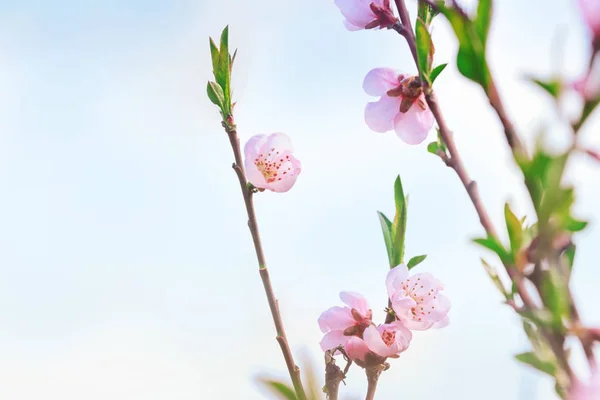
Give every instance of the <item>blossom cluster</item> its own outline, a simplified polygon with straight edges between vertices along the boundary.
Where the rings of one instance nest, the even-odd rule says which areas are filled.
[[[322,350],[327,351],[341,346],[352,360],[362,367],[368,367],[381,364],[388,358],[396,358],[410,346],[413,330],[418,331],[447,326],[449,320],[447,315],[450,309],[450,300],[440,292],[444,289],[444,285],[430,273],[417,273],[410,276],[407,265],[401,264],[389,271],[386,280],[386,285],[391,307],[388,311],[393,317],[393,322],[375,325],[372,320],[373,313],[364,297],[356,292],[340,292],[340,298],[347,306],[334,306],[322,313],[318,320],[319,326],[324,335],[320,343]]]

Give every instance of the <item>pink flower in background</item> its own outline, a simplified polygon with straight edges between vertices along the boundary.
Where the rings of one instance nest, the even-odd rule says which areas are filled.
[[[365,109],[365,122],[371,130],[382,133],[392,130],[405,142],[412,145],[419,144],[425,140],[434,123],[434,118],[426,103],[422,92],[420,78],[408,76],[389,68],[377,68],[370,71],[366,76],[363,83],[363,87],[366,93],[373,96],[380,96],[379,101],[368,103]]]
[[[371,352],[380,357],[386,358],[389,357],[396,358],[404,351],[408,348],[412,337],[411,331],[404,326],[402,322],[398,321],[389,324],[383,324],[378,327],[371,325],[367,327],[363,334],[363,340],[357,337],[353,337],[348,340],[345,347],[348,355],[352,360],[366,361],[367,355]]]
[[[573,386],[569,391],[567,398],[569,400],[591,400],[600,399],[600,373],[597,369],[593,369],[591,377],[589,383],[584,383],[575,378]]]
[[[335,0],[335,3],[345,18],[344,25],[348,30],[353,31],[364,29],[370,29],[378,27],[383,28],[394,24],[397,20],[392,11],[390,5],[390,0]]]
[[[573,88],[586,100],[591,101],[600,98],[600,59],[596,59],[592,70],[588,71],[587,75],[573,83]]]
[[[341,345],[345,345],[352,336],[361,336],[365,329],[372,324],[372,312],[365,298],[360,294],[353,292],[340,292],[340,298],[348,307],[342,307],[336,306],[329,309],[322,313],[318,320],[321,331],[325,334],[320,344],[323,351],[329,350]]]
[[[440,328],[446,326],[449,322],[447,315],[450,309],[450,301],[439,292],[444,289],[442,283],[429,273],[418,273],[409,277],[409,272],[406,265],[402,264],[390,270],[387,276],[386,284],[392,307],[397,317],[407,328],[415,330],[425,330],[431,328]]]
[[[584,21],[590,30],[593,34],[595,38],[600,38],[600,1],[596,0],[579,0],[578,2],[581,10]]]
[[[293,148],[289,137],[282,133],[274,133],[270,135],[257,135],[252,137],[246,144],[244,149],[245,155],[245,166],[247,178],[250,183],[257,188],[270,190],[274,192],[287,192],[294,184],[301,171],[301,163],[292,154]]]

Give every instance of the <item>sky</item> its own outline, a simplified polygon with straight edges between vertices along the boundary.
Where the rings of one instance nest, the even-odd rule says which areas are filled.
[[[291,345],[300,365],[323,369],[317,318],[322,311],[339,303],[338,293],[344,289],[364,293],[381,320],[385,303],[386,255],[376,210],[393,215],[393,180],[400,174],[409,197],[407,256],[429,254],[419,270],[431,272],[444,282],[452,307],[448,328],[415,334],[410,347],[380,379],[379,398],[428,399],[440,397],[470,399],[553,399],[551,381],[517,364],[512,355],[529,349],[519,323],[480,267],[479,257],[494,258],[469,242],[482,233],[475,212],[456,176],[424,148],[403,144],[393,133],[379,134],[369,131],[362,118],[368,97],[361,88],[364,75],[374,67],[392,67],[414,74],[412,59],[403,40],[392,31],[347,32],[332,0],[309,0],[298,2],[223,0],[218,2],[150,0],[0,1],[0,332],[0,398],[13,400],[138,399],[269,399],[256,383],[257,376],[287,378],[260,281],[237,180],[230,167],[233,158],[216,110],[205,96],[206,80],[211,79],[208,36],[215,36],[229,23],[231,46],[239,48],[233,78],[237,125],[242,142],[259,133],[286,132],[291,138],[304,168],[294,188],[286,194],[260,193],[255,202],[267,260]],[[524,82],[524,74],[547,76],[559,72],[569,80],[581,74],[587,59],[586,34],[572,0],[498,0],[490,40],[489,58],[510,116],[528,143],[544,122],[550,126],[552,147],[564,146],[568,136],[552,116],[553,104],[536,88]],[[435,84],[440,103],[465,162],[496,225],[501,227],[503,204],[508,201],[519,214],[532,214],[496,118],[479,89],[458,74],[453,64],[457,46],[441,18],[433,26],[437,62],[451,64]],[[597,258],[600,165],[574,156],[567,177],[578,189],[577,215],[590,220],[590,228],[580,235],[573,288],[585,322],[600,325]],[[361,399],[366,387],[362,370],[353,369],[342,392],[346,399]],[[583,143],[600,148],[600,117],[596,113],[581,133]],[[573,111],[576,101],[571,98],[566,109]]]

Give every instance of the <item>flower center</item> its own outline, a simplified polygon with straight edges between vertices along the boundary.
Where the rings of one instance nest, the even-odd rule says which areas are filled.
[[[435,306],[426,306],[424,303],[437,298],[437,290],[431,288],[427,291],[424,290],[424,286],[420,278],[409,278],[402,283],[402,288],[406,293],[410,297],[418,304],[410,309],[414,320],[421,321],[424,317],[432,313],[430,312],[435,309]]]
[[[291,169],[290,155],[281,156],[279,151],[275,151],[275,148],[271,148],[268,154],[260,153],[256,159],[255,157],[254,163],[265,179],[267,183],[271,183],[275,181],[280,181]]]
[[[384,343],[389,347],[395,342],[395,338],[396,332],[394,331],[385,330],[382,334],[381,336]]]

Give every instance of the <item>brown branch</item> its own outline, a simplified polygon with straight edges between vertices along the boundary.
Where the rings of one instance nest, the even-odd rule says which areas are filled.
[[[306,395],[302,385],[300,371],[294,361],[292,353],[287,340],[282,319],[267,268],[265,258],[259,233],[253,201],[253,192],[249,187],[245,176],[239,140],[235,126],[231,118],[227,122],[223,121],[223,126],[227,132],[231,145],[234,154],[235,162],[232,166],[237,175],[242,192],[245,205],[248,217],[248,226],[253,240],[258,263],[259,267],[259,271],[273,320],[277,334],[276,340],[279,344],[285,360],[287,368],[295,390],[299,400],[306,400]]]
[[[425,94],[426,101],[438,125],[441,137],[449,152],[449,157],[446,164],[455,171],[466,190],[475,208],[482,226],[491,238],[498,240],[497,234],[490,217],[485,208],[477,190],[476,182],[469,177],[456,146],[451,132],[439,107],[436,95],[430,87],[425,87]],[[494,82],[490,76],[490,83],[488,89],[488,95],[491,105],[495,110],[503,125],[507,141],[514,155],[520,154],[524,151],[515,130],[506,113]],[[416,55],[416,42],[410,20],[404,0],[395,0],[404,29],[411,33],[401,35],[406,39],[414,59],[417,69],[419,69],[418,59]],[[543,329],[543,334],[555,353],[560,364],[571,377],[572,372],[564,351],[563,338],[559,337],[553,332],[547,329]],[[513,266],[504,263],[506,271],[516,284],[517,291],[526,309],[533,310],[538,308],[525,287],[523,280],[516,276]]]
[[[329,400],[338,400],[339,388],[340,384],[346,377],[352,362],[345,351],[343,346],[339,346],[339,347],[325,352],[325,362],[326,366],[325,373],[325,382],[327,398]],[[341,369],[336,363],[334,356],[338,351],[342,354],[346,362],[346,365],[343,371]]]
[[[418,59],[416,45],[416,41],[414,35],[409,13],[405,4],[404,0],[395,0],[395,2],[399,15],[402,26],[403,33],[398,30],[399,29],[393,28],[404,36],[407,42],[414,60],[418,69]]]
[[[375,397],[375,393],[377,388],[378,380],[383,370],[377,366],[375,367],[370,367],[365,369],[367,377],[368,383],[367,394],[364,400],[373,400]]]
[[[515,156],[525,155],[524,149],[514,128],[506,112],[502,101],[494,81],[490,73],[489,80],[486,92],[490,103],[496,112],[502,124],[507,142]]]

